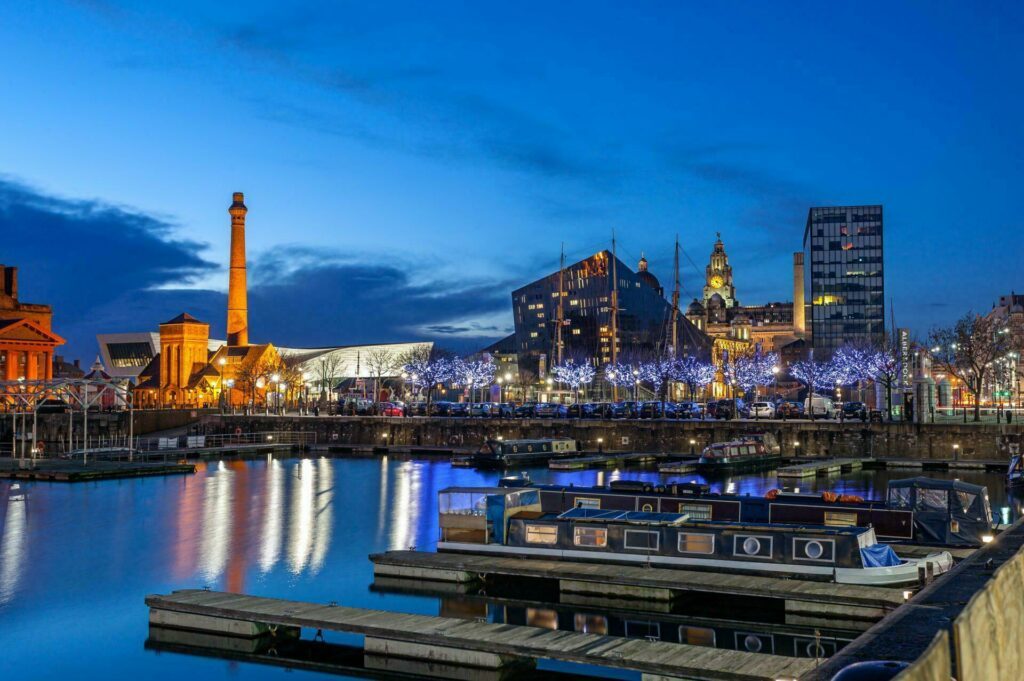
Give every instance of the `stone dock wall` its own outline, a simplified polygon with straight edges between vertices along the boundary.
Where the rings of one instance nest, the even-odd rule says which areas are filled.
[[[967,424],[877,424],[822,422],[679,421],[652,421],[537,419],[326,417],[267,417],[206,415],[200,419],[199,431],[209,433],[243,431],[295,430],[314,431],[320,444],[344,444],[476,448],[487,439],[568,437],[578,440],[586,450],[635,451],[699,452],[708,443],[731,440],[745,433],[773,432],[780,442],[784,455],[895,458],[946,460],[1003,461],[1022,449],[1024,429],[1021,425]]]

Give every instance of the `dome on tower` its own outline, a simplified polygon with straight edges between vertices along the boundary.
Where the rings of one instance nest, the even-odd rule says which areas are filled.
[[[694,298],[690,304],[687,309],[687,315],[696,315],[703,316],[705,309],[702,303],[698,299]]]
[[[642,253],[638,265],[638,277],[645,283],[661,294],[663,290],[658,279],[648,270],[648,262]]]

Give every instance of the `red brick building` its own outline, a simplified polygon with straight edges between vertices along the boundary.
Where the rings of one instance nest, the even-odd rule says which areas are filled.
[[[18,268],[0,265],[0,380],[25,380],[52,379],[52,373],[54,350],[66,341],[51,331],[52,310],[49,305],[25,303],[18,301]]]

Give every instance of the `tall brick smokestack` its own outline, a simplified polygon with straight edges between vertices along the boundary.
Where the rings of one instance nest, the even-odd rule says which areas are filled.
[[[245,233],[245,219],[247,212],[242,192],[235,192],[229,211],[231,218],[231,237],[227,321],[227,345],[232,346],[248,346],[247,297]]]

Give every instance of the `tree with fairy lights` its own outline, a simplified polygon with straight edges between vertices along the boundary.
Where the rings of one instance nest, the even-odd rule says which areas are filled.
[[[687,386],[691,400],[696,399],[698,393],[714,381],[716,369],[713,363],[705,362],[694,356],[689,356],[679,359],[676,366],[676,379]]]
[[[754,353],[737,357],[732,363],[731,370],[731,376],[746,394],[760,386],[768,386],[774,378],[779,362],[779,355],[773,352],[763,353],[758,349]]]
[[[562,363],[553,367],[552,370],[555,380],[568,386],[574,390],[574,400],[578,402],[579,391],[582,386],[590,384],[593,380],[596,374],[595,368],[589,361],[585,360],[577,361],[573,359],[567,359]]]
[[[632,388],[634,387],[639,376],[639,369],[637,365],[629,362],[621,362],[607,363],[603,370],[603,374],[604,380],[615,387]]]
[[[651,384],[654,393],[661,401],[661,414],[664,415],[668,388],[670,382],[676,380],[679,374],[678,361],[668,356],[661,356],[638,363],[637,369],[639,379]]]
[[[809,404],[813,406],[814,390],[831,390],[835,383],[834,367],[832,362],[823,362],[814,359],[814,352],[812,348],[809,358],[792,363],[789,368],[790,375],[798,381],[807,386]],[[813,408],[810,408],[810,418],[814,419]]]

